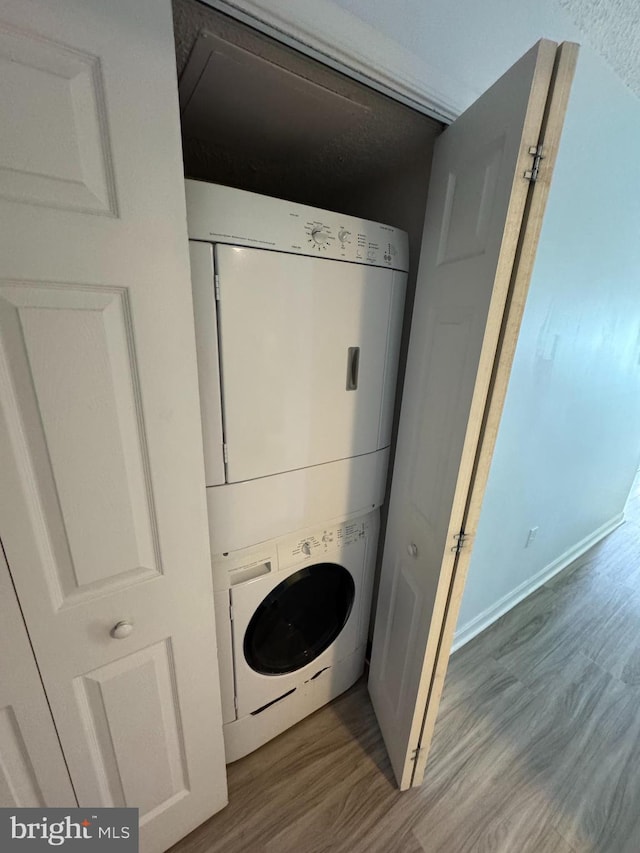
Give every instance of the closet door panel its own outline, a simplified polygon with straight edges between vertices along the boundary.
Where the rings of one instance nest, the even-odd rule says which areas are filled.
[[[462,592],[503,403],[577,54],[577,46],[541,40],[440,136],[435,145],[407,361],[372,650],[369,690],[400,789],[422,784]],[[532,154],[540,145],[545,153],[537,180],[532,182]]]
[[[74,686],[79,711],[92,752],[95,773],[99,781],[102,801],[112,806],[122,806],[135,801],[140,811],[140,821],[143,826],[155,811],[188,794],[187,771],[184,758],[184,743],[179,724],[179,708],[174,698],[177,688],[173,674],[174,659],[171,641],[167,640],[115,661],[75,679]],[[144,754],[145,776],[140,776],[139,767],[140,755]]]
[[[185,206],[170,0],[56,0],[4,0],[0,12],[0,103],[13,118],[0,135],[0,533],[73,785],[82,806],[125,805],[140,808],[142,853],[161,852],[226,804],[226,785]]]
[[[72,807],[77,805],[54,725],[4,556],[0,546],[0,686],[0,808],[41,807]]]
[[[31,459],[38,493],[32,496],[38,504],[50,538],[53,559],[47,565],[47,580],[54,608],[66,606],[106,590],[159,574],[159,547],[152,492],[148,485],[149,455],[142,429],[142,411],[132,335],[128,295],[126,289],[94,289],[71,285],[6,283],[0,287],[0,329],[4,342],[6,396],[15,395],[14,442],[24,423],[30,426],[24,433],[23,476],[27,476]]]

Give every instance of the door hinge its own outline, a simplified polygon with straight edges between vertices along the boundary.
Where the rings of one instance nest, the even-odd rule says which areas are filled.
[[[532,183],[537,181],[541,162],[544,157],[542,153],[543,149],[542,145],[538,145],[529,147],[528,152],[533,158],[532,168],[525,171],[523,176]]]
[[[416,763],[420,755],[420,753],[424,751],[424,747],[416,747],[416,748],[412,750],[412,752],[410,760]]]
[[[465,533],[463,529],[459,533],[454,535],[453,538],[456,543],[451,549],[456,555],[460,553],[463,548],[464,548],[469,537],[469,534]]]
[[[223,443],[223,454],[224,464],[228,464],[229,459],[228,458],[228,445],[225,443]]]
[[[220,301],[220,282],[219,275],[215,273],[214,277],[214,281],[215,297],[216,301]]]

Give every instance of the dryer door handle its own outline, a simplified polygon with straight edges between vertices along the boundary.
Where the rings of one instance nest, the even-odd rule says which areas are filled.
[[[359,363],[360,357],[360,347],[348,347],[347,370],[347,374],[346,391],[357,390],[358,384]]]

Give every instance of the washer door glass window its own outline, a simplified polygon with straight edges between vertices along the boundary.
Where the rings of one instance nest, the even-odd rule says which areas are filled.
[[[323,563],[306,567],[290,576],[271,591],[258,607],[249,624],[244,639],[244,655],[250,667],[261,674],[283,674],[292,672],[305,666],[325,651],[338,636],[349,618],[355,595],[355,584],[348,570],[337,564]]]

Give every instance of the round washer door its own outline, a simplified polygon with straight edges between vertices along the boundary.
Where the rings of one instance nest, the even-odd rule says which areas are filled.
[[[244,636],[244,655],[249,666],[258,673],[269,675],[290,673],[305,666],[329,647],[338,636],[348,620],[355,597],[355,583],[349,571],[340,565],[329,562],[304,567],[288,577],[267,595],[253,614]]]

